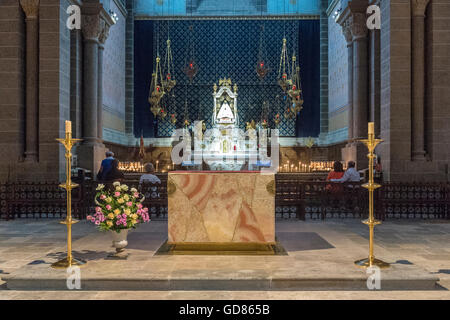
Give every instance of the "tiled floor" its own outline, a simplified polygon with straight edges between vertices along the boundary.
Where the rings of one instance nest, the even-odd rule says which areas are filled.
[[[311,271],[326,272],[336,266],[336,257],[351,263],[355,257],[360,258],[367,256],[368,228],[357,220],[347,220],[311,221],[277,221],[276,225],[278,237],[290,254],[289,266],[279,257],[256,257],[252,260],[244,257],[229,257],[227,263],[223,258],[219,266],[216,258],[196,258],[192,256],[173,256],[169,257],[153,256],[149,263],[142,254],[143,250],[151,252],[157,249],[166,236],[167,223],[154,221],[130,234],[128,250],[132,253],[128,262],[137,262],[141,260],[142,269],[150,267],[155,271],[167,272],[167,263],[160,259],[171,259],[171,267],[187,274],[200,268],[232,270],[237,262],[241,272],[263,272],[268,263],[279,272],[288,271],[308,259],[314,260],[321,259],[325,262],[322,266],[310,265]],[[359,299],[450,299],[449,291],[407,291],[359,292],[337,291],[294,291],[254,291],[250,292],[232,291],[157,291],[121,292],[101,291],[67,292],[17,291],[5,290],[4,284],[0,290],[0,299],[133,299],[248,299],[249,297],[257,299]],[[377,227],[375,233],[375,256],[400,264],[414,264],[439,277],[441,286],[450,290],[450,223],[446,221],[396,221],[390,220]],[[49,259],[55,259],[65,251],[66,234],[64,225],[59,224],[57,220],[17,220],[0,222],[0,276],[12,273],[29,264],[46,264]],[[111,251],[109,235],[97,232],[92,224],[81,222],[73,226],[74,249],[93,265],[97,264]],[[116,273],[120,274],[120,263],[113,263],[116,267]]]

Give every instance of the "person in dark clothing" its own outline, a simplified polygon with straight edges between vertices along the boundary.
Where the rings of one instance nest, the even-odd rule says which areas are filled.
[[[103,180],[109,182],[117,181],[120,180],[124,179],[124,174],[119,169],[119,160],[115,159],[112,162],[112,167],[106,175]]]
[[[107,175],[112,168],[112,164],[114,160],[114,153],[110,151],[107,151],[106,154],[106,158],[103,160],[102,161],[100,169],[97,175],[97,179],[101,181],[105,179]]]

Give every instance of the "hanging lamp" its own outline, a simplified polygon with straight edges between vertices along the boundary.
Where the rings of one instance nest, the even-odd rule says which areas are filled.
[[[264,79],[270,70],[269,69],[266,63],[267,59],[267,55],[266,50],[264,32],[264,25],[261,25],[261,29],[258,54],[258,59],[256,67],[256,72],[259,78],[262,80]]]
[[[292,60],[292,84],[289,90],[288,91],[288,95],[290,96],[292,103],[292,108],[294,113],[296,114],[302,110],[303,106],[303,99],[301,85],[300,72],[300,68],[297,64],[297,60],[295,55],[293,55]]]
[[[193,39],[192,41],[193,35],[193,25],[189,25],[189,35],[188,44],[189,52],[186,60],[187,62],[183,71],[186,74],[192,84],[193,77],[194,78],[195,77],[198,71],[198,66],[195,60],[194,48]]]
[[[283,41],[282,48],[280,58],[280,62],[278,76],[278,83],[284,92],[286,92],[291,85],[292,81],[290,77],[290,70],[289,59],[287,51],[287,42],[286,38],[283,38],[282,43]]]
[[[173,57],[171,47],[171,41],[169,38],[166,42],[167,46],[166,48],[166,52],[164,64],[164,69],[165,77],[162,81],[164,88],[167,92],[170,92],[172,88],[176,85],[176,81],[173,72],[174,67],[173,66]]]
[[[164,87],[161,82],[162,74],[160,62],[160,58],[159,55],[156,59],[156,68],[152,75],[152,79],[150,89],[149,102],[151,106],[151,111],[156,118],[162,110],[160,105],[161,99],[165,94]]]

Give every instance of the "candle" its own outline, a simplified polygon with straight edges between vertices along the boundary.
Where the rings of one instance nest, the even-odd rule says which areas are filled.
[[[370,135],[372,134],[373,136],[374,132],[374,122],[369,122],[368,125],[368,134]]]
[[[67,120],[65,122],[65,132],[68,133],[72,133],[72,128],[71,121]]]

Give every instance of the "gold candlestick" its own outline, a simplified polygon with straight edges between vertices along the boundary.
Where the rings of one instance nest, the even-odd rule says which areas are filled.
[[[374,215],[374,201],[373,194],[375,189],[381,187],[381,185],[374,183],[373,174],[373,164],[375,156],[374,151],[375,147],[383,140],[379,139],[375,139],[374,134],[373,126],[373,122],[370,122],[368,128],[368,139],[359,140],[365,144],[369,151],[368,157],[369,159],[369,182],[363,185],[364,188],[368,189],[369,193],[369,219],[362,221],[364,224],[368,225],[370,234],[369,237],[369,257],[367,258],[355,261],[355,265],[365,268],[373,266],[376,266],[380,268],[388,268],[390,265],[387,263],[374,257],[373,248],[374,229],[375,225],[381,224],[381,221],[375,220]]]
[[[67,227],[67,257],[52,264],[51,266],[52,268],[63,269],[67,268],[71,266],[81,266],[86,264],[86,262],[82,260],[74,258],[72,255],[72,245],[71,226],[79,221],[75,220],[72,220],[71,209],[71,189],[78,187],[78,184],[72,183],[71,180],[71,159],[72,155],[71,150],[74,143],[81,141],[81,139],[73,139],[71,129],[71,122],[66,120],[65,125],[65,139],[55,139],[65,146],[66,153],[65,151],[66,165],[66,183],[58,185],[66,190],[66,199],[67,207],[66,220],[60,222],[61,224],[65,224]]]

